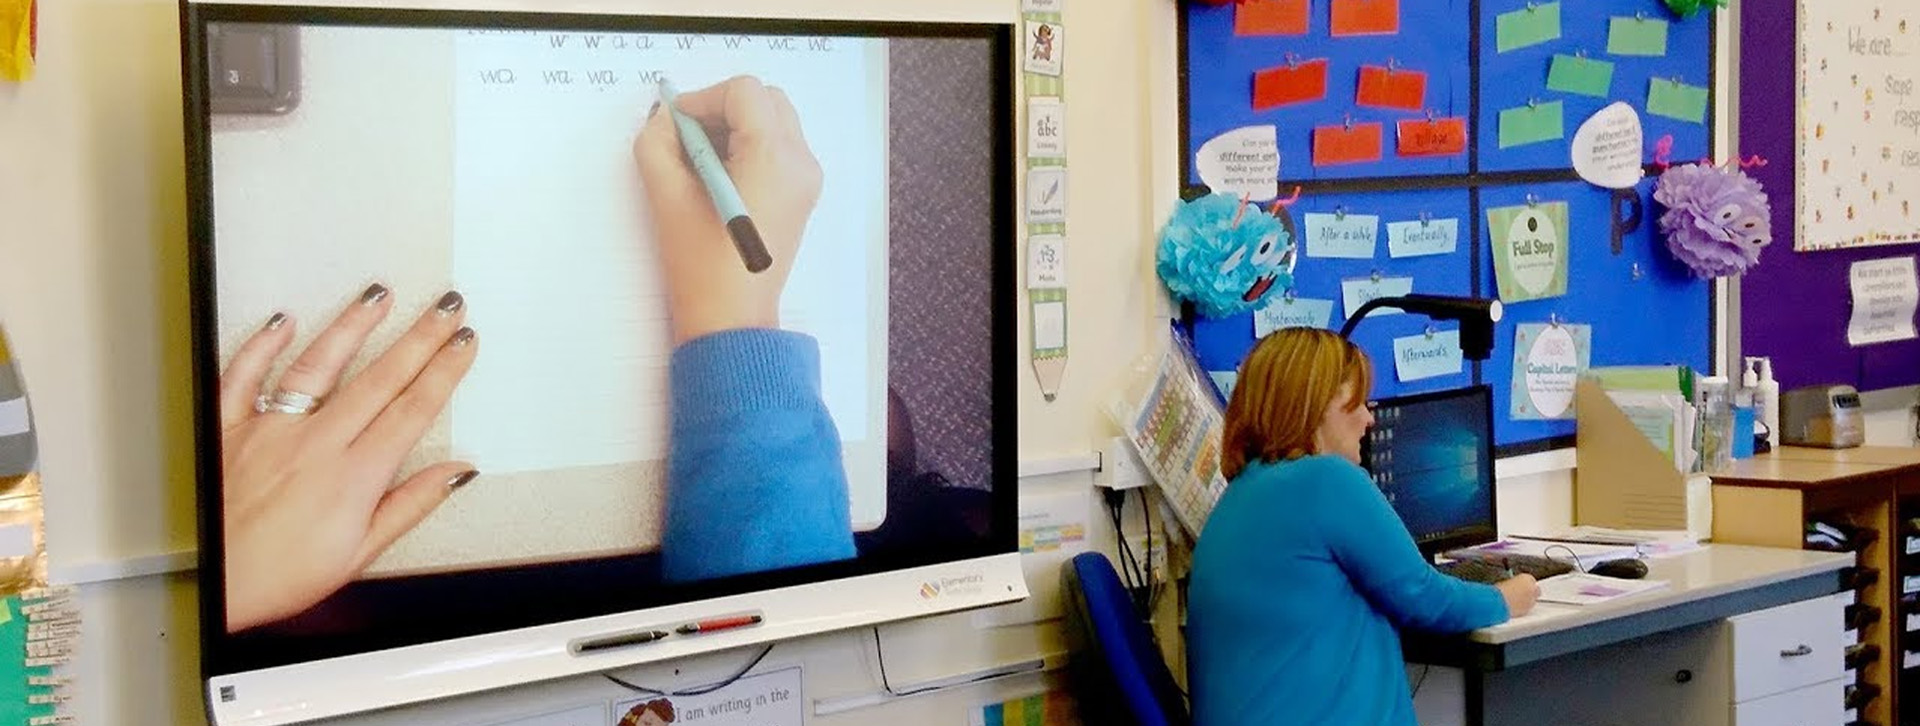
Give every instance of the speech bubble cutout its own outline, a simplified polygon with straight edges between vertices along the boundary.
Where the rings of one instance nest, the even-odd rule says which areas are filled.
[[[1583,180],[1600,187],[1612,189],[1632,188],[1644,177],[1643,163],[1644,133],[1638,113],[1633,107],[1623,102],[1616,102],[1604,108],[1585,121],[1578,129],[1571,145],[1572,165]]]
[[[1213,192],[1248,198],[1252,202],[1269,202],[1278,196],[1278,177],[1280,157],[1277,145],[1277,128],[1271,125],[1243,127],[1224,133],[1204,143],[1195,155],[1195,167],[1202,180]]]

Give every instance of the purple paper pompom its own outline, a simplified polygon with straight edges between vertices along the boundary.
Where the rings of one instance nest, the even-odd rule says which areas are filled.
[[[1658,177],[1653,197],[1666,210],[1657,220],[1670,252],[1703,279],[1742,274],[1758,263],[1762,250],[1772,242],[1769,203],[1759,183],[1737,168],[1689,164],[1672,166]]]

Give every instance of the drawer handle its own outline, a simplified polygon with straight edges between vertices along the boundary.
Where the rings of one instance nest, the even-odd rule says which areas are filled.
[[[1812,654],[1813,650],[1810,646],[1803,644],[1791,650],[1782,650],[1779,655],[1783,658],[1787,658],[1804,656]]]

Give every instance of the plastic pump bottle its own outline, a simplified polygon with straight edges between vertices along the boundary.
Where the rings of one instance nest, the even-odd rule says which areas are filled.
[[[1768,433],[1768,443],[1777,449],[1780,440],[1779,421],[1779,407],[1780,385],[1773,375],[1770,357],[1756,357],[1752,359],[1758,367],[1758,380],[1755,389],[1755,405],[1758,414]]]

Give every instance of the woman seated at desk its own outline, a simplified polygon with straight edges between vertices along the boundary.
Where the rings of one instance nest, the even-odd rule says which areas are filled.
[[[1532,608],[1540,589],[1526,574],[1491,587],[1445,576],[1422,557],[1407,530],[1359,463],[1361,440],[1374,420],[1366,404],[1373,372],[1363,351],[1326,330],[1293,328],[1268,335],[1244,361],[1226,413],[1221,469],[1231,484],[1214,508],[1196,545],[1190,582],[1188,638],[1195,726],[1411,726],[1416,723],[1396,626],[1448,634],[1499,624]]]

